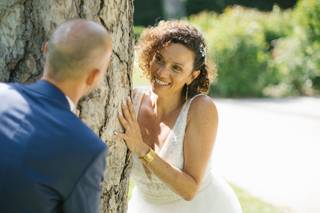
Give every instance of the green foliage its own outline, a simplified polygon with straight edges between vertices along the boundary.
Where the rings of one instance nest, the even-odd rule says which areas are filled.
[[[185,0],[185,4],[187,12],[189,15],[198,13],[204,11],[213,11],[221,13],[222,12],[228,7],[230,7],[234,5],[240,5],[245,7],[254,8],[265,11],[271,11],[275,5],[277,5],[282,8],[285,9],[292,7],[296,4],[296,0],[273,0],[263,1],[241,0],[189,0]]]
[[[204,32],[208,45],[208,49],[210,54],[210,58],[217,64],[218,72],[218,78],[211,88],[211,95],[238,97],[263,96],[263,89],[269,84],[278,82],[278,76],[274,69],[270,69],[269,61],[271,60],[271,51],[273,48],[272,44],[274,40],[288,35],[292,29],[286,22],[290,17],[288,13],[280,13],[278,8],[274,13],[263,13],[253,10],[238,7],[226,10],[224,14],[218,15],[211,13],[204,13],[191,17],[190,21],[199,27]]]
[[[299,3],[297,7],[294,11],[281,11],[278,7],[274,7],[272,12],[260,12],[255,10],[238,7],[230,8],[220,15],[213,13],[203,13],[190,17],[190,21],[202,30],[206,38],[208,44],[209,56],[217,65],[218,71],[218,77],[211,87],[211,94],[228,97],[269,96],[314,95],[319,94],[320,82],[320,27],[319,10],[320,1],[306,0]]]
[[[273,52],[273,59],[271,62],[271,68],[275,70],[280,76],[278,84],[269,86],[265,91],[267,95],[277,96],[298,95],[314,95],[319,93],[320,85],[319,78],[320,80],[320,55],[319,48],[315,48],[316,46],[303,36],[307,36],[303,34],[296,33],[291,36],[280,40],[279,40]],[[277,92],[274,95],[273,92]]]
[[[284,213],[285,210],[274,206],[256,197],[255,197],[239,187],[234,185],[235,184],[231,184],[232,187],[236,193],[238,198],[239,198],[241,206],[243,210],[243,212],[248,213]]]
[[[286,37],[292,34],[294,26],[294,23],[291,21],[293,17],[292,18],[292,13],[290,10],[284,11],[280,10],[280,8],[276,6],[275,5],[272,12],[270,13],[255,12],[251,12],[252,14],[263,29],[265,37],[265,39],[268,45],[269,50],[271,51],[274,46],[272,43],[278,39]]]
[[[293,17],[290,23],[294,23],[294,30],[291,35],[277,41],[273,53],[273,59],[271,62],[271,67],[281,76],[277,85],[271,85],[265,89],[266,95],[275,95],[279,96],[294,95],[313,95],[320,94],[320,16],[320,1],[316,0],[301,0],[293,12]],[[277,94],[272,94],[276,91]]]
[[[266,45],[261,27],[257,25],[254,21],[246,22],[241,19],[241,13],[234,13],[234,10],[230,10],[221,16],[218,23],[216,31],[208,33],[209,38],[208,47],[212,54],[212,58],[216,63],[219,71],[218,82],[214,85],[216,89],[212,90],[214,94],[218,94],[222,96],[261,96],[261,87],[263,86],[262,77],[266,70],[268,57],[266,53]]]
[[[144,27],[142,26],[134,26],[133,32],[134,30],[134,35],[135,43],[137,41],[144,29]]]
[[[234,5],[240,5],[245,7],[254,8],[265,11],[271,11],[274,5],[278,5],[280,8],[284,9],[292,7],[295,5],[297,0],[267,0],[263,1],[241,0],[179,0],[183,2],[188,16],[190,15],[199,13],[205,11],[212,11],[216,12],[221,13],[228,7],[232,7]],[[134,24],[143,26],[154,25],[156,22],[165,17],[163,9],[163,0],[134,0]]]
[[[298,21],[305,31],[306,31],[308,39],[312,42],[315,42],[320,43],[320,1],[318,0],[300,0],[295,11],[295,16],[297,17]]]

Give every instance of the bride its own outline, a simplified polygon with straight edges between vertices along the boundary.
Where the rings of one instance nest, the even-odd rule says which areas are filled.
[[[186,22],[178,21],[162,21],[157,26],[146,29],[141,36],[139,44],[139,64],[144,73],[150,80],[151,88],[135,88],[133,94],[133,101],[129,98],[124,102],[118,116],[121,124],[126,129],[124,133],[114,133],[119,137],[124,139],[128,147],[133,153],[133,166],[132,177],[136,186],[133,192],[128,208],[128,213],[207,213],[211,212],[220,213],[242,213],[241,207],[234,193],[225,181],[211,172],[210,163],[210,158],[215,141],[218,124],[218,116],[216,106],[210,97],[205,95],[209,87],[209,70],[207,64],[206,46],[202,35],[197,29]]]

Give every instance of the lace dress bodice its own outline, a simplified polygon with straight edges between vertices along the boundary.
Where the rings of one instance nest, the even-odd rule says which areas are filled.
[[[144,199],[152,202],[161,203],[165,203],[174,201],[182,199],[182,198],[170,189],[168,185],[161,181],[157,176],[152,173],[149,178],[146,174],[142,164],[137,156],[133,155],[133,166],[131,176],[135,183],[138,189],[143,195]],[[192,101],[196,96],[184,103],[175,123],[174,126],[170,132],[168,137],[161,149],[156,152],[161,158],[166,160],[169,163],[177,168],[182,170],[184,162],[183,153],[183,144],[189,108]],[[147,88],[137,88],[133,101],[134,107],[136,114],[138,114],[141,103],[143,97],[146,92],[152,92]],[[209,165],[206,172],[206,173],[202,182],[202,186],[199,191],[206,186],[210,180],[209,175]]]

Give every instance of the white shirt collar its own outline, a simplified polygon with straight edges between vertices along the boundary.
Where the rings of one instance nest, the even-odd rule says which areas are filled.
[[[76,113],[76,106],[71,99],[67,96],[66,97],[67,99],[69,104],[70,110],[74,113]]]

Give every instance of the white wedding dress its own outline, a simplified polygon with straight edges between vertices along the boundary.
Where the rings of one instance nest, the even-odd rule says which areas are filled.
[[[128,213],[241,213],[242,211],[238,199],[232,190],[222,178],[212,174],[210,166],[210,162],[207,169],[200,189],[196,196],[190,201],[185,201],[156,176],[152,173],[150,179],[148,178],[140,161],[137,156],[133,156],[133,166],[131,176],[135,184],[135,186],[128,207]],[[190,99],[184,104],[173,128],[167,140],[161,149],[156,153],[161,157],[171,164],[180,169],[183,169],[183,142],[189,106],[193,99]],[[135,96],[133,100],[134,107],[136,112],[139,110],[142,98],[145,92],[151,92],[151,90],[147,88],[137,88]]]

